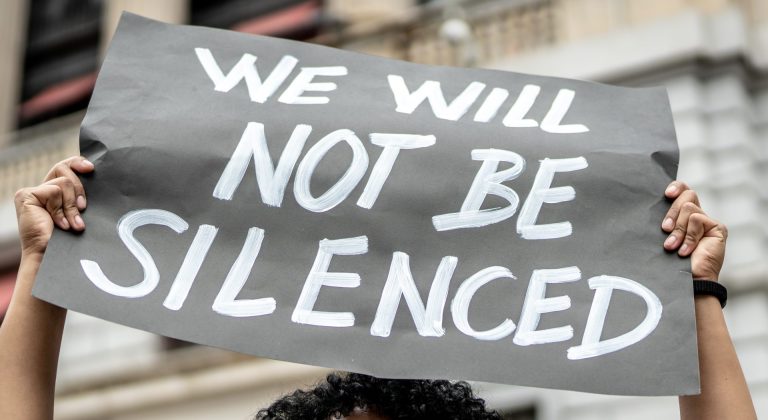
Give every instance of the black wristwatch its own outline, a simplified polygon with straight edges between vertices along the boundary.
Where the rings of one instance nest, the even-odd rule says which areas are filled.
[[[727,299],[727,289],[721,284],[716,281],[710,280],[693,280],[693,289],[694,295],[708,295],[716,297],[720,301],[721,309],[725,307]]]

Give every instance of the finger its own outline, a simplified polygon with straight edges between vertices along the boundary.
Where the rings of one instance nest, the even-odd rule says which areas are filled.
[[[683,243],[678,252],[680,256],[685,257],[689,255],[694,251],[705,234],[718,227],[718,223],[703,213],[694,213],[689,216],[688,224]]]
[[[680,214],[682,207],[687,203],[692,203],[698,206],[700,205],[699,198],[695,191],[687,189],[680,193],[680,194],[675,200],[668,211],[663,220],[662,229],[666,232],[671,232],[675,225]]]
[[[71,180],[74,186],[77,199],[77,205],[80,210],[85,209],[86,205],[85,190],[79,178],[75,172],[82,173],[88,173],[93,171],[94,165],[82,156],[74,156],[57,163],[46,176],[45,181],[49,181],[56,178],[62,177],[66,177]]]
[[[670,199],[675,199],[683,192],[690,189],[688,185],[681,181],[675,180],[670,183],[667,187],[665,191],[665,196]]]
[[[82,156],[76,156],[68,159],[71,161],[70,167],[77,172],[82,174],[84,173],[88,173],[92,172],[95,168],[94,164],[84,157]]]
[[[682,243],[686,235],[688,228],[689,220],[692,214],[700,213],[703,214],[703,210],[691,201],[687,201],[681,206],[679,214],[676,219],[675,226],[673,230],[664,243],[664,248],[670,251],[677,249]]]
[[[37,205],[46,209],[50,215],[55,224],[64,230],[70,229],[70,225],[64,213],[62,206],[63,199],[61,188],[57,185],[45,184],[29,189],[29,193],[31,198],[37,202],[32,205]]]
[[[721,238],[723,241],[727,240],[728,236],[728,231],[727,227],[723,224],[722,223],[718,223],[716,227],[710,230],[708,230],[705,234],[705,236],[712,236]]]
[[[65,216],[71,227],[78,231],[84,230],[85,226],[77,205],[77,197],[75,187],[71,180],[66,177],[59,177],[46,183],[46,185],[57,185],[62,191],[62,206]]]
[[[49,172],[46,180],[51,179],[62,175],[53,175],[56,170],[60,168],[68,168],[79,173],[90,173],[95,169],[94,164],[82,156],[72,156],[57,163]]]

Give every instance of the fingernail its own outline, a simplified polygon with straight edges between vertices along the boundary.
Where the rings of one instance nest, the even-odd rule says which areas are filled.
[[[77,197],[76,202],[77,205],[80,210],[83,210],[86,206],[86,200],[84,196],[81,195]]]
[[[687,243],[686,245],[685,243],[681,246],[680,250],[680,254],[682,255],[686,255],[687,251],[689,247]]]
[[[87,165],[85,166],[90,166],[92,169],[94,166],[94,164],[88,160],[87,159],[83,159],[83,164]]]
[[[672,246],[675,242],[676,241],[676,237],[673,235],[671,235],[665,240],[664,245],[664,246],[668,247]]]
[[[62,217],[60,223],[64,229],[69,229],[70,227],[70,225],[68,221],[65,217]]]
[[[667,229],[667,230],[672,228],[674,224],[674,222],[671,217],[667,217],[664,221],[662,227],[662,228]]]
[[[84,227],[84,223],[80,215],[76,215],[74,219],[75,223],[78,227]]]
[[[677,186],[673,184],[669,186],[668,186],[664,193],[667,195],[672,194],[677,191]]]

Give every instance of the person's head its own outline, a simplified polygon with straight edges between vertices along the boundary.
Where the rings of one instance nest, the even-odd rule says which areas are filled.
[[[256,420],[309,419],[323,420],[344,418],[357,419],[385,419],[389,420],[404,419],[465,419],[469,420],[502,419],[497,412],[486,409],[484,400],[475,396],[469,384],[465,382],[452,382],[445,380],[406,380],[382,379],[366,375],[351,373],[332,373],[327,376],[325,381],[310,390],[298,390],[277,400],[269,407],[260,411],[256,416]]]

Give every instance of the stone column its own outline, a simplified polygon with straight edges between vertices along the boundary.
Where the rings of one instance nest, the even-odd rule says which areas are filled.
[[[24,58],[24,48],[26,40],[27,12],[27,0],[3,0],[0,4],[0,58],[0,110],[0,149],[6,146],[9,138],[8,133],[16,128],[17,115],[20,98],[21,80]]]
[[[189,9],[188,0],[105,0],[103,13],[102,28],[101,51],[105,52],[117,24],[123,11],[127,11],[150,18],[170,23],[186,23],[188,20]]]

